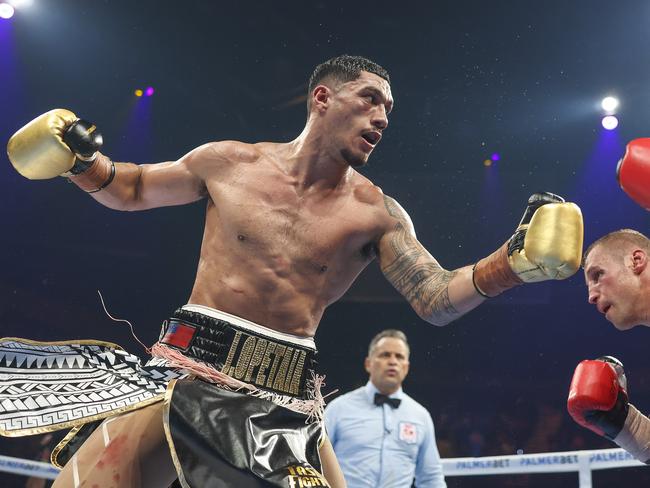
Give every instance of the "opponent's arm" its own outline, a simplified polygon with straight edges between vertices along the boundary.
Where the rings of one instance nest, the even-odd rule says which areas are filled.
[[[71,112],[60,108],[44,114],[30,122],[14,134],[8,143],[7,152],[12,163],[18,172],[30,179],[52,178],[58,175],[66,177],[101,203],[111,208],[121,210],[138,210],[193,202],[205,196],[205,172],[225,157],[221,146],[228,143],[214,143],[199,147],[177,161],[154,164],[115,163],[99,152],[103,141],[100,133],[92,123],[79,119]]]
[[[612,440],[642,462],[650,465],[650,419],[637,410],[628,400],[627,382],[622,363],[612,356],[605,356],[595,360],[583,360],[577,367],[571,382],[567,405],[569,413],[576,422],[598,434]]]
[[[480,304],[485,299],[477,294],[472,283],[472,270],[469,266],[451,271],[444,269],[418,241],[410,218],[401,206],[392,198],[384,195],[384,204],[389,214],[393,219],[392,228],[381,237],[378,244],[378,255],[380,268],[388,280],[406,299],[422,319],[435,325],[445,325]]]

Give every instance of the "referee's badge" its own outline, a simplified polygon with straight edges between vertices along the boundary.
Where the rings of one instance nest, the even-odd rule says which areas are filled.
[[[408,444],[413,444],[417,442],[417,428],[415,424],[407,422],[399,422],[399,439],[404,442]]]

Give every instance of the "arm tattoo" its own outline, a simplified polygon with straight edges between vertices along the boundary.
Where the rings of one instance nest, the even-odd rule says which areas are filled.
[[[392,262],[383,267],[384,274],[393,285],[423,316],[431,318],[447,317],[460,314],[449,299],[448,285],[455,275],[456,271],[448,271],[444,269],[429,255],[410,230],[411,225],[405,218],[404,213],[392,199],[384,196],[384,202],[389,214],[398,220],[390,236],[389,246],[395,258]]]

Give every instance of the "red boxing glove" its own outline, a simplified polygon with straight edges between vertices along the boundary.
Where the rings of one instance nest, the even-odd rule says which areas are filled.
[[[614,358],[607,356],[594,360],[584,360],[577,366],[571,384],[567,404],[568,412],[576,422],[598,434],[613,440],[623,428],[629,409],[626,387],[626,381],[622,363]]]
[[[628,195],[633,200],[645,209],[650,210],[650,138],[639,138],[631,141],[627,144],[625,154],[618,164],[617,169],[617,179],[621,187]]]

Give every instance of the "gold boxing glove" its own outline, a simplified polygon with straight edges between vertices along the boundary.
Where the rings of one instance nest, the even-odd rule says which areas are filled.
[[[577,205],[565,202],[562,198],[551,193],[534,193],[529,199],[526,211],[514,235],[496,251],[476,264],[473,271],[473,282],[478,293],[486,297],[493,297],[508,289],[523,283],[565,279],[571,276],[579,269],[582,257],[583,235],[583,222],[581,212]]]
[[[79,118],[73,113],[64,109],[56,109],[48,112],[31,121],[16,132],[10,139],[7,146],[7,154],[15,169],[23,176],[30,179],[49,179],[63,174],[71,170],[75,164],[76,158],[74,153],[63,140],[64,132]]]
[[[93,193],[101,190],[111,183],[115,175],[115,164],[99,152],[104,139],[93,123],[80,119],[73,113],[64,109],[54,109],[36,118],[17,131],[8,142],[7,149],[8,156],[14,167],[20,174],[30,179],[46,179],[62,176],[66,177],[86,192]]]
[[[7,154],[11,163],[21,175],[32,180],[40,180],[62,176],[80,175],[93,165],[103,141],[102,136],[93,123],[80,119],[69,110],[54,109],[36,118],[20,129],[12,136],[7,145]]]

